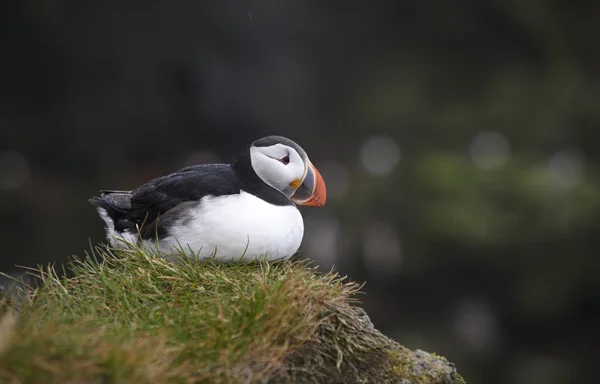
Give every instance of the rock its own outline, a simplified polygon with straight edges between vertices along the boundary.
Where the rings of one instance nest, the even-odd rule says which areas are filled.
[[[323,320],[318,330],[316,339],[310,341],[290,356],[284,365],[269,378],[269,383],[378,383],[419,384],[431,383],[448,384],[465,384],[464,380],[457,372],[455,366],[443,357],[420,350],[412,351],[390,339],[374,328],[373,324],[363,309],[346,304],[328,305],[321,315]]]

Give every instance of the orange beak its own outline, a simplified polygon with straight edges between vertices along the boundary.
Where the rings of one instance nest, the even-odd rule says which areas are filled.
[[[325,205],[327,196],[326,191],[326,186],[322,177],[318,171],[310,161],[309,161],[306,175],[303,182],[292,197],[291,200],[296,203],[302,205],[321,207]]]

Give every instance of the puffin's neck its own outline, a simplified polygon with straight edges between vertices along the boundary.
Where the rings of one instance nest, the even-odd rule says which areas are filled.
[[[290,199],[274,188],[265,183],[256,173],[253,168],[250,156],[250,151],[246,150],[232,166],[232,168],[236,174],[242,190],[252,194],[271,204],[281,206],[289,206],[294,204]]]

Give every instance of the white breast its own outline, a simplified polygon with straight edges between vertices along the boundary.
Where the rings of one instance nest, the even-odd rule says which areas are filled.
[[[304,229],[302,216],[295,206],[278,206],[270,204],[251,194],[242,191],[240,194],[216,197],[212,196],[203,198],[187,217],[174,224],[169,230],[170,235],[159,242],[160,252],[169,253],[177,249],[191,250],[200,258],[208,258],[215,252],[215,258],[222,261],[252,260],[263,257],[270,260],[292,256],[300,247]]]

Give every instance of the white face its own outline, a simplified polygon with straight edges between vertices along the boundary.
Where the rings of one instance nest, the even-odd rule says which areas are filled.
[[[276,144],[271,146],[262,146],[258,147],[252,146],[250,149],[250,154],[252,166],[257,175],[268,185],[278,190],[290,199],[304,179],[306,172],[306,166],[301,157],[295,149],[289,146],[282,144]]]

